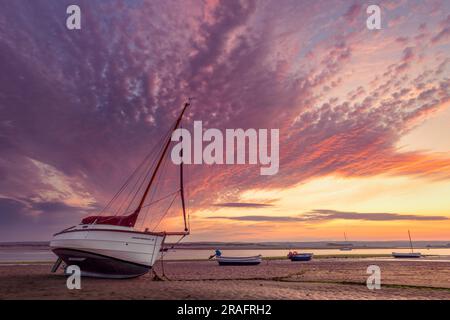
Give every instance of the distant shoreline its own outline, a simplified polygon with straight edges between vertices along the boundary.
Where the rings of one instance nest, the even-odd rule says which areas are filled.
[[[405,260],[400,260],[392,258],[392,255],[388,254],[347,254],[343,255],[335,254],[314,254],[314,260],[344,260],[355,261],[363,259],[370,259],[389,258],[393,259],[386,259],[386,261],[407,261]],[[19,265],[51,265],[55,262],[53,260],[31,261],[22,261],[18,260],[16,261],[13,260],[9,261],[0,261],[0,267],[4,266]],[[206,257],[204,258],[180,259],[164,259],[164,262],[174,262],[178,263],[183,262],[200,262],[211,261]],[[264,256],[261,258],[265,261],[282,261],[289,259],[285,256]],[[430,260],[418,259],[413,262],[439,262],[439,260]],[[422,255],[422,258],[426,258],[438,257],[433,255]],[[442,262],[450,261],[450,256],[447,257],[449,258]],[[445,258],[448,256],[441,256],[441,258]]]
[[[405,249],[410,247],[409,241],[354,241],[344,242],[322,241],[315,242],[259,242],[255,243],[235,242],[187,242],[176,244],[174,249],[181,250],[204,250],[220,248],[231,250],[241,250],[262,249],[285,250],[308,249],[322,250],[337,249],[346,246],[350,246],[354,249]],[[443,249],[450,248],[450,240],[448,241],[413,241],[414,249]],[[29,247],[36,248],[40,247],[44,248],[49,246],[49,242],[0,242],[0,248],[6,248]],[[166,242],[165,247],[170,248],[174,245]]]

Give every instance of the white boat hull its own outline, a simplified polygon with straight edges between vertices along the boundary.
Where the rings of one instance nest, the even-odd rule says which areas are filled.
[[[50,244],[52,251],[60,258],[64,261],[67,266],[72,265],[76,265],[80,267],[83,276],[89,276],[111,278],[127,278],[139,276],[148,272],[152,267],[160,255],[160,250],[164,240],[164,235],[146,233],[136,231],[132,228],[103,225],[81,225],[74,228],[56,234]]]

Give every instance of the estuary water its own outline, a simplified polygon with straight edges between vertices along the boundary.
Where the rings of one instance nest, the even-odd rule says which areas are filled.
[[[366,249],[354,249],[350,251],[341,251],[337,249],[250,249],[229,250],[225,248],[221,248],[222,252],[224,256],[249,256],[261,254],[264,257],[285,257],[290,250],[300,252],[305,252],[314,253],[315,256],[327,255],[340,256],[355,256],[355,258],[360,258],[360,255],[390,255],[393,251],[398,252],[410,252],[410,248],[400,248]],[[32,247],[24,246],[16,247],[0,247],[0,263],[17,263],[50,262],[55,261],[56,257],[47,247],[43,246]],[[200,260],[207,259],[210,255],[214,254],[214,250],[204,249],[172,249],[164,254],[164,260]],[[435,260],[450,261],[450,248],[419,248],[414,251],[420,252],[425,256],[422,260],[430,259]],[[380,257],[380,259],[386,259],[389,257]]]

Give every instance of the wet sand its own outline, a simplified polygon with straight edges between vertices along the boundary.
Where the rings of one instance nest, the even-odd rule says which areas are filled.
[[[450,300],[450,263],[435,261],[390,261],[346,259],[323,259],[304,263],[285,260],[267,260],[258,266],[237,267],[233,266],[219,266],[213,261],[164,261],[165,274],[169,280],[161,281],[154,280],[152,272],[139,278],[124,280],[113,280],[82,278],[82,290],[67,290],[66,281],[61,270],[56,274],[50,274],[50,264],[32,265],[0,265],[0,299],[334,299],[443,299]],[[381,289],[372,291],[366,287],[367,267],[373,264],[381,267]],[[156,273],[161,277],[162,269],[159,261],[155,267]]]

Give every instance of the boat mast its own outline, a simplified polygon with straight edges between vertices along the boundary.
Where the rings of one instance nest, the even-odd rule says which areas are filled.
[[[414,251],[413,250],[413,246],[410,233],[410,230],[408,230],[409,239],[410,243],[411,250],[412,254]]]
[[[184,194],[184,184],[183,177],[184,179],[183,166],[184,162],[183,161],[183,149],[181,149],[180,156],[181,154],[180,173],[180,191],[182,207],[183,212],[184,224],[184,231],[187,232],[188,232],[189,229],[187,224],[186,215],[185,201]],[[183,138],[181,136],[181,144]]]
[[[151,187],[155,179],[159,169],[163,161],[163,159],[169,147],[171,141],[170,136],[164,147],[163,151],[155,169],[147,186],[138,206],[134,213],[134,214],[138,215],[140,212],[142,208],[147,197]],[[182,111],[176,122],[172,132],[176,130],[178,127],[181,121],[186,109],[190,106],[190,103],[191,99],[190,99],[185,103]],[[184,213],[184,205],[183,207],[183,215]],[[182,198],[183,200],[183,195]]]

